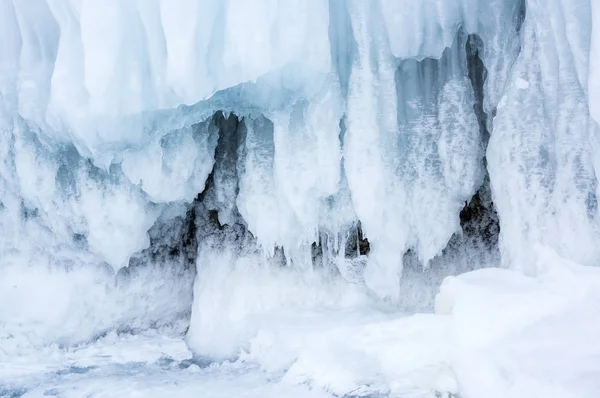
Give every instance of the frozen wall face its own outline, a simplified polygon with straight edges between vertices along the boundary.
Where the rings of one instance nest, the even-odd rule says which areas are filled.
[[[595,6],[588,1],[552,1],[552,7],[533,0],[377,0],[252,0],[0,0],[0,282],[4,287],[0,303],[19,302],[17,307],[0,306],[0,334],[27,332],[32,343],[84,341],[110,328],[142,328],[192,317],[187,340],[196,351],[222,358],[244,343],[261,313],[296,310],[312,306],[351,307],[382,299],[397,308],[425,308],[441,276],[498,263],[498,219],[500,224],[500,254],[505,265],[534,273],[531,247],[549,245],[564,257],[587,264],[598,263],[597,151],[598,147],[598,75],[593,67],[599,44],[592,40]],[[61,297],[61,304],[51,311],[43,305],[51,297]]]
[[[592,2],[548,2],[527,1],[527,15],[522,30],[522,49],[514,65],[494,121],[494,128],[488,151],[489,170],[496,204],[501,217],[503,260],[509,265],[533,273],[537,271],[531,267],[536,245],[545,245],[555,248],[562,256],[584,264],[597,265],[600,254],[600,249],[596,243],[600,232],[598,214],[598,127],[593,111],[597,106],[593,100],[597,95],[597,88],[593,84],[596,72],[593,68],[594,46],[590,51],[593,14],[591,10]],[[588,92],[588,74],[590,83]]]

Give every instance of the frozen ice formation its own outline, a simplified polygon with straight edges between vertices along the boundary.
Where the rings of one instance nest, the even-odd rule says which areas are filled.
[[[538,243],[555,248],[563,257],[588,265],[597,265],[600,254],[600,247],[596,244],[600,225],[598,221],[598,123],[594,119],[592,95],[595,89],[588,91],[588,76],[594,82],[593,51],[591,31],[592,17],[591,2],[576,2],[554,1],[550,6],[544,2],[528,1],[527,6],[527,17],[523,25],[521,38],[522,46],[519,56],[512,68],[503,97],[499,104],[488,150],[489,171],[496,205],[499,212],[502,234],[503,258],[508,263],[534,274],[531,246]]]
[[[422,289],[446,275],[498,264],[536,275],[532,246],[549,246],[565,259],[592,266],[600,261],[598,202],[600,94],[600,8],[591,0],[371,0],[0,0],[0,326],[0,334],[28,333],[30,343],[85,341],[113,328],[146,328],[192,314],[187,343],[196,351],[218,357],[228,356],[248,339],[246,316],[316,305],[348,308],[381,299],[392,305],[412,308],[423,300]],[[60,298],[60,305],[46,311],[50,297]],[[432,280],[423,282],[423,268]]]

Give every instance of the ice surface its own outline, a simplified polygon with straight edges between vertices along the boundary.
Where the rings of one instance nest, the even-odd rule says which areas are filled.
[[[495,201],[500,214],[504,255],[503,260],[509,264],[526,266],[525,271],[534,272],[531,246],[535,244],[550,245],[565,257],[584,264],[597,265],[599,255],[597,241],[599,234],[597,192],[597,162],[596,147],[598,126],[590,115],[586,93],[590,35],[589,4],[582,2],[575,7],[558,1],[549,13],[546,6],[532,1],[527,8],[527,17],[522,28],[523,40],[521,52],[512,70],[505,95],[498,108],[488,152],[489,169]],[[511,215],[502,218],[502,213]]]
[[[204,389],[222,397],[244,392],[259,396],[429,396],[457,394],[463,397],[597,396],[598,277],[594,268],[600,260],[598,203],[599,137],[598,7],[595,1],[479,0],[201,0],[0,0],[0,359],[0,395],[188,395]],[[117,358],[162,348],[162,334],[170,334],[169,363],[190,365],[165,367],[160,357]],[[41,352],[51,358],[36,367]],[[101,351],[114,348],[105,362]],[[507,269],[473,270],[500,265]]]

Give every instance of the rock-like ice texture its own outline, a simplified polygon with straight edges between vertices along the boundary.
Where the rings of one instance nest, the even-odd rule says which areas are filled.
[[[599,10],[595,1],[479,0],[0,0],[0,339],[27,336],[25,345],[70,344],[93,340],[112,330],[136,332],[177,322],[189,327],[186,340],[195,353],[217,359],[249,357],[295,383],[308,383],[342,396],[351,385],[360,393],[409,391],[389,380],[430,378],[430,363],[445,362],[438,388],[475,397],[488,394],[483,384],[502,385],[496,366],[520,367],[506,358],[491,365],[474,351],[469,358],[444,352],[412,354],[427,371],[413,375],[367,336],[378,328],[353,323],[346,331],[370,352],[361,352],[336,328],[322,333],[335,343],[330,349],[317,343],[320,333],[302,330],[301,314],[331,312],[338,323],[355,309],[370,320],[373,313],[428,307],[443,276],[498,264],[534,275],[544,272],[540,246],[556,252],[558,268],[573,269],[572,263],[597,266],[600,259],[599,190]],[[465,337],[474,318],[494,320],[497,328],[463,338],[488,343],[504,337],[505,325],[519,325],[558,307],[544,279],[528,279],[510,271],[488,271],[446,280],[437,304],[453,321],[432,316],[397,320],[394,314],[380,331],[386,346],[393,346],[395,331],[405,327],[437,347],[442,334],[459,324]],[[540,299],[511,318],[523,294],[507,299],[506,315],[499,310],[495,287],[501,290],[538,289]],[[285,333],[264,326],[283,315],[302,332],[272,345],[282,353],[279,358],[267,347]],[[475,362],[485,370],[481,385],[467,378]],[[506,396],[525,394],[516,380],[514,386],[497,387]],[[488,316],[466,301],[490,302]],[[341,357],[349,367],[340,374],[329,374]],[[309,353],[295,350],[303,342],[314,346]],[[372,373],[361,364],[379,364]],[[410,349],[410,343],[399,343],[398,350]]]

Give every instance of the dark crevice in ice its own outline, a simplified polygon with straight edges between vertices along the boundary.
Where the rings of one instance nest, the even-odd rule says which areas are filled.
[[[463,234],[470,238],[479,237],[484,244],[491,250],[497,248],[500,229],[498,215],[492,200],[486,156],[482,160],[484,168],[484,179],[482,185],[460,213],[460,221]],[[490,136],[488,129],[488,116],[484,110],[484,87],[487,76],[487,71],[480,55],[483,50],[483,43],[479,35],[469,35],[466,44],[466,51],[468,74],[473,90],[475,102],[473,107],[480,129],[480,135],[485,155]]]
[[[486,147],[490,136],[487,126],[488,117],[484,110],[484,87],[487,76],[487,71],[480,56],[483,49],[483,42],[479,35],[472,34],[469,35],[465,46],[466,52],[468,76],[473,90],[475,102],[473,108],[477,118],[480,130],[481,139]]]
[[[526,5],[526,0],[521,0],[518,6],[519,9],[517,14],[516,15],[517,20],[515,24],[516,28],[516,32],[520,32],[521,29],[526,17],[527,8]]]
[[[232,113],[226,116],[221,112],[216,112],[213,116],[211,123],[215,126],[219,136],[217,146],[215,150],[215,163],[212,170],[207,179],[204,190],[197,197],[192,205],[195,216],[194,221],[196,248],[202,250],[202,245],[206,245],[212,248],[231,249],[241,252],[245,250],[256,250],[256,243],[254,237],[247,229],[246,225],[236,206],[236,200],[239,189],[238,184],[238,173],[237,166],[240,146],[244,143],[246,132],[245,120]]]
[[[408,250],[404,256],[400,290],[411,294],[401,294],[399,306],[410,310],[429,309],[433,308],[433,300],[440,284],[446,276],[459,274],[479,268],[498,265],[499,259],[498,239],[500,230],[498,215],[493,203],[485,155],[482,159],[483,178],[482,183],[470,200],[466,202],[459,215],[461,231],[453,235],[444,249],[425,266],[419,260],[415,250]],[[487,76],[487,71],[481,58],[483,43],[478,35],[469,35],[465,42],[466,72],[471,84],[474,97],[473,109],[478,121],[483,152],[484,154],[490,137],[488,126],[488,119],[493,116],[486,114],[484,108],[485,84]]]
[[[362,255],[368,255],[370,252],[370,244],[367,238],[363,234],[362,228],[360,222],[358,222],[357,226],[350,231],[350,235],[346,243],[345,254],[347,258],[355,258]]]

